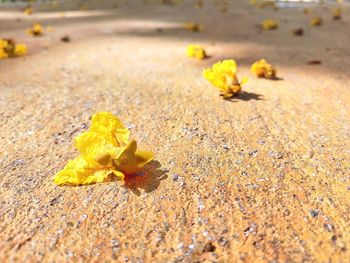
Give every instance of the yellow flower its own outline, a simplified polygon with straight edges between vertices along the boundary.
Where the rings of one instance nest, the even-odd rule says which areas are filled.
[[[205,58],[206,57],[206,53],[204,49],[204,48],[199,45],[194,45],[192,44],[188,46],[186,50],[186,53],[188,57],[193,58],[200,59],[200,60]]]
[[[203,9],[204,5],[202,0],[197,0],[196,4],[195,4],[197,8],[202,9]]]
[[[27,46],[24,44],[17,44],[16,43],[14,52],[15,56],[21,56],[27,54]]]
[[[204,30],[204,26],[200,24],[192,22],[189,22],[184,25],[185,29],[190,30],[188,31],[198,32],[202,32]]]
[[[311,19],[310,24],[312,26],[320,26],[322,23],[322,19],[319,17],[315,17]]]
[[[121,172],[115,170],[113,166],[106,166],[100,164],[92,158],[88,156],[79,156],[74,159],[69,161],[62,171],[57,173],[54,178],[54,182],[58,185],[66,184],[69,185],[76,185],[96,183],[107,181],[110,177],[114,175],[119,179],[123,180],[124,176]]]
[[[271,19],[268,19],[264,21],[263,20],[262,27],[265,30],[273,30],[278,28],[278,26],[277,22]]]
[[[307,14],[311,11],[307,8],[304,8],[303,11],[306,15]]]
[[[333,17],[334,20],[338,20],[341,19],[341,9],[339,8],[335,8],[332,13]]]
[[[6,50],[0,48],[0,59],[3,59],[8,58],[8,54],[4,51]]]
[[[14,40],[10,39],[0,39],[0,59],[9,58],[26,54],[27,50],[27,48],[25,44],[16,44]]]
[[[224,97],[227,98],[231,97],[237,94],[241,91],[241,86],[247,82],[247,78],[243,78],[241,82],[239,82],[236,75],[237,69],[237,63],[233,60],[226,60],[215,63],[211,68],[203,70],[203,77],[209,81],[212,85],[220,89]]]
[[[3,39],[0,39],[0,49],[6,49],[8,45],[8,41]]]
[[[252,65],[251,70],[256,76],[260,78],[275,79],[276,77],[276,69],[264,59],[260,59],[262,60],[257,61]]]
[[[28,29],[27,32],[30,35],[35,36],[39,36],[43,34],[44,32],[44,28],[40,25],[42,24],[36,23],[35,23],[32,28]]]
[[[8,45],[9,45],[7,40],[1,39],[0,40],[0,59],[3,59],[8,58],[8,54],[7,51]]]
[[[27,15],[31,15],[33,12],[33,8],[32,7],[28,7],[24,9],[23,13]]]
[[[129,130],[125,128],[119,119],[107,112],[102,112],[97,114],[93,115],[90,130],[83,133],[75,138],[75,145],[81,155],[68,163],[63,170],[56,174],[54,178],[54,182],[59,185],[64,184],[70,184],[75,185],[96,183],[105,181],[115,175],[119,180],[123,180],[126,175],[136,173],[146,164],[152,160],[154,156],[152,152],[143,151],[137,150],[137,144],[135,140],[129,141]]]
[[[127,144],[130,135],[130,131],[124,127],[121,121],[112,114],[108,112],[102,112],[96,114],[92,116],[92,123],[89,131],[95,132],[103,136],[115,145],[120,146]]]

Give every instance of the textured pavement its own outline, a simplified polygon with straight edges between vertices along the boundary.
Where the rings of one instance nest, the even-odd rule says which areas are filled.
[[[301,8],[276,10],[255,8],[242,1],[235,1],[224,14],[219,4],[208,4],[201,10],[188,2],[176,7],[150,3],[122,5],[104,10],[112,5],[93,2],[76,11],[64,10],[66,6],[56,6],[54,12],[36,12],[30,17],[10,8],[0,10],[0,37],[12,37],[28,44],[29,54],[25,57],[0,61],[0,262],[155,262],[349,262],[350,258],[350,89],[350,34],[350,9],[344,5],[342,21],[332,21],[329,5],[312,8],[311,14],[304,14]],[[119,181],[78,187],[59,187],[54,185],[52,176],[77,154],[71,142],[75,136],[88,128],[90,115],[100,111],[109,111],[117,115],[130,129],[141,148],[155,151],[155,161],[145,168],[144,175],[127,180],[124,186]],[[230,101],[222,100],[218,91],[202,78],[202,70],[225,57],[237,60],[239,77],[248,76],[249,80],[240,96]],[[250,64],[263,57],[276,66],[280,81],[258,79],[250,73]],[[202,61],[191,60],[185,56],[186,46],[192,43],[204,45],[210,58]],[[37,38],[26,36],[25,31],[35,20],[55,30]],[[280,27],[274,31],[263,32],[256,26],[266,18],[276,19]],[[185,31],[182,24],[189,21],[201,22],[205,28],[203,33]],[[307,22],[315,15],[322,15],[324,22],[319,28],[310,27]],[[304,28],[304,36],[294,36],[291,31],[300,27]],[[306,65],[309,60],[322,60],[322,65]],[[64,43],[59,39],[68,33],[72,42]]]

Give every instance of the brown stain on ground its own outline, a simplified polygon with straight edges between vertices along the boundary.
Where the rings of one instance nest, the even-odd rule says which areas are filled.
[[[80,11],[79,16],[70,17],[71,12],[38,13],[28,17],[18,12],[8,17],[5,11],[1,12],[1,37],[12,37],[28,44],[30,52],[27,57],[0,61],[0,255],[1,261],[36,262],[106,262],[111,260],[139,262],[349,262],[350,227],[349,223],[350,151],[349,35],[350,11],[345,5],[341,21],[333,21],[323,6],[312,11],[324,15],[324,24],[318,28],[308,27],[309,16],[300,9],[281,10],[259,9],[238,2],[224,14],[215,5],[199,10],[186,3],[177,7],[154,5],[122,5],[108,13],[97,14],[90,10]],[[112,182],[79,187],[58,187],[53,184],[53,177],[76,153],[72,145],[73,137],[88,128],[90,115],[99,111],[111,111],[131,127],[132,134],[142,148],[156,152],[156,161],[145,168],[142,174],[124,183]],[[224,101],[202,77],[202,69],[223,58],[235,58],[239,65],[239,77],[248,76],[250,80],[244,88],[245,93],[230,101]],[[263,57],[276,66],[280,81],[260,80],[250,75],[249,68],[253,62]],[[191,43],[199,43],[206,47],[210,58],[203,61],[190,60],[185,55],[185,47]],[[39,38],[27,37],[23,31],[38,19],[44,25],[52,25],[55,31]],[[267,18],[279,20],[279,29],[272,32],[262,32],[254,26]],[[205,32],[197,33],[183,31],[182,23],[193,20],[204,24]],[[305,28],[303,37],[294,37],[291,30],[301,27]],[[323,60],[321,65],[306,65],[308,60]],[[62,43],[59,38],[69,34],[71,43]],[[43,14],[57,16],[53,18],[42,18]]]

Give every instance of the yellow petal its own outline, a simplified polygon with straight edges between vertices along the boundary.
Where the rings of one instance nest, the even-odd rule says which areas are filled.
[[[83,132],[83,133],[74,138],[75,147],[79,150],[82,155],[92,156],[93,157],[102,153],[104,153],[111,149],[116,145],[112,144],[112,142],[108,141],[109,137],[106,138],[95,132],[87,131],[88,132]]]
[[[57,173],[54,178],[54,182],[58,185],[66,184],[71,185],[78,185],[96,183],[107,181],[112,174],[118,177],[119,180],[124,178],[122,173],[117,171],[112,167],[106,167],[101,165],[93,159],[89,157],[84,156],[80,156],[68,162],[64,169]]]
[[[120,147],[122,151],[121,152],[121,153],[118,158],[114,160],[114,165],[116,169],[117,170],[122,172],[126,174],[133,174],[138,172],[143,166],[149,162],[154,158],[154,154],[152,152],[142,151],[137,151],[137,144],[135,140],[133,140],[129,142],[129,144],[125,147]]]
[[[3,49],[7,48],[8,44],[8,41],[6,40],[0,39],[0,50]]]
[[[260,59],[262,60],[257,61],[252,65],[251,70],[257,77],[262,78],[272,79],[276,78],[276,69],[264,59]]]
[[[15,51],[14,49],[15,56],[21,56],[26,54],[27,52],[27,46],[24,44],[16,44],[15,47]]]
[[[262,27],[265,30],[270,30],[277,29],[278,25],[277,22],[271,19],[268,19],[264,21],[263,20]]]
[[[212,67],[213,68],[209,68],[203,71],[203,75],[205,79],[206,79],[214,86],[220,89],[224,95],[230,94],[235,87],[235,86],[239,85],[236,74],[237,70],[237,65],[235,61],[233,60],[226,60],[215,63]]]
[[[99,134],[105,137],[105,139],[111,142],[114,142],[115,146],[122,146],[128,143],[130,133],[128,129],[124,127],[121,121],[116,117],[112,114],[108,112],[101,112],[92,116],[92,122],[90,130]]]
[[[135,153],[135,155],[137,162],[139,168],[141,168],[149,162],[154,159],[154,153],[149,151],[145,151],[137,150]]]
[[[2,49],[0,49],[0,59],[8,58],[8,56],[7,52],[6,52]]]
[[[243,85],[247,83],[248,81],[248,76],[247,78],[246,76],[242,78],[240,85]]]
[[[186,52],[187,56],[191,58],[196,58],[201,60],[202,59],[206,57],[206,53],[204,49],[204,48],[199,45],[194,45],[192,44],[187,47]]]

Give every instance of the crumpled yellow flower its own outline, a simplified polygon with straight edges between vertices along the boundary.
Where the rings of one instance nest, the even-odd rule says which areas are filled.
[[[0,49],[0,59],[3,59],[8,58],[8,54],[2,49]]]
[[[257,61],[252,65],[251,70],[257,77],[261,78],[272,79],[276,79],[276,69],[264,59],[260,59],[262,60]]]
[[[238,94],[241,90],[241,86],[247,82],[247,77],[243,78],[241,82],[238,81],[236,73],[237,71],[237,65],[234,59],[228,60],[220,61],[216,63],[210,68],[203,70],[203,77],[209,81],[212,85],[220,89],[224,98],[229,98],[233,96]]]
[[[25,44],[16,44],[16,42],[14,40],[10,39],[0,39],[0,59],[11,58],[13,57],[25,55],[27,52],[27,48]]]
[[[310,25],[313,26],[320,26],[322,23],[322,19],[319,17],[313,17],[310,21]]]
[[[29,6],[30,7],[25,8],[23,12],[23,13],[27,15],[31,15],[33,12],[33,8]]]
[[[204,26],[200,24],[193,22],[187,22],[189,23],[185,23],[184,27],[186,27],[184,28],[190,31],[197,32],[202,32],[204,30]]]
[[[54,178],[54,182],[59,185],[65,184],[74,185],[97,183],[106,181],[113,177],[122,180],[129,174],[135,174],[146,164],[152,160],[154,156],[152,152],[137,150],[137,143],[133,140],[129,141],[129,137],[130,133],[128,129],[124,127],[120,120],[110,113],[106,112],[103,112],[93,115],[90,130],[83,133],[75,138],[75,147],[80,151],[80,156],[68,162],[64,169],[57,173]]]
[[[27,47],[26,45],[21,43],[22,44],[16,44],[14,52],[15,54],[15,56],[22,56],[26,54],[27,54]]]
[[[276,21],[271,19],[268,19],[264,21],[263,20],[262,27],[265,30],[273,30],[278,28],[278,25]]]
[[[332,15],[334,20],[337,20],[341,19],[341,10],[340,8],[336,8],[332,11]]]
[[[42,24],[36,23],[35,23],[32,28],[28,29],[27,32],[30,35],[34,36],[38,36],[43,35],[44,31],[44,28],[40,25]]]
[[[0,59],[8,58],[8,53],[6,51],[8,44],[8,42],[6,40],[0,39]]]
[[[186,52],[187,56],[191,58],[195,58],[201,60],[205,58],[206,57],[206,53],[203,47],[199,45],[195,45],[191,44],[187,46]]]

